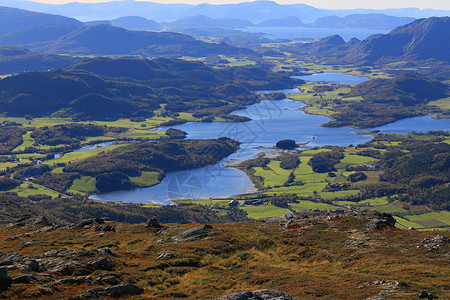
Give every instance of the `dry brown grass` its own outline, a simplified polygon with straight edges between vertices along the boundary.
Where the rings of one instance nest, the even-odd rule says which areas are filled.
[[[171,230],[165,235],[156,236],[142,225],[130,225],[111,222],[118,232],[107,232],[101,237],[95,232],[89,230],[64,228],[7,241],[7,237],[26,232],[26,230],[9,230],[0,226],[0,251],[4,253],[17,252],[24,255],[37,254],[56,248],[72,250],[79,249],[96,249],[107,246],[116,254],[113,272],[122,275],[124,283],[135,283],[145,288],[145,294],[135,298],[160,299],[198,299],[224,295],[232,292],[265,288],[281,290],[299,299],[361,299],[383,293],[393,298],[406,299],[416,298],[422,289],[442,298],[450,293],[450,265],[448,257],[439,251],[435,253],[416,247],[426,237],[432,237],[435,233],[386,229],[364,233],[367,220],[341,216],[334,218],[319,217],[309,220],[298,220],[285,232],[279,224],[257,222],[213,225],[215,234],[211,238],[176,243],[169,239],[158,243],[157,240],[170,237],[196,225],[185,225]],[[37,297],[37,291],[50,284],[15,284],[1,296],[9,298]],[[69,298],[94,287],[101,289],[106,286],[87,285],[61,286],[62,291],[53,295],[43,295],[43,299]],[[161,252],[178,253],[177,257],[169,260],[154,261]],[[13,278],[25,272],[11,269],[10,274]],[[30,240],[36,241],[31,247],[24,247],[20,244]],[[376,285],[368,284],[381,278],[387,283]],[[91,275],[94,279],[105,271],[96,271]],[[392,284],[397,281],[404,283],[392,290]]]

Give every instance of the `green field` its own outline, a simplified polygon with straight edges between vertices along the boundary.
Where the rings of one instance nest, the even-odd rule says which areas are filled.
[[[365,206],[363,207],[370,206],[385,206],[388,201],[388,198],[386,197],[377,197],[379,198],[374,198],[362,200],[357,202],[349,201],[335,201],[336,203],[340,205],[351,206]],[[384,208],[380,207],[378,209],[382,210]],[[322,195],[324,193],[321,193],[321,197]]]
[[[450,211],[440,211],[438,212],[432,212],[416,215],[404,215],[403,217],[408,220],[419,224],[426,228],[449,227],[450,225]]]
[[[314,202],[306,200],[300,200],[299,203],[290,203],[291,208],[297,211],[302,211],[311,209],[312,210],[327,210],[342,209],[338,207],[330,204],[317,202]]]
[[[254,176],[260,176],[264,178],[264,186],[268,187],[272,187],[277,185],[280,186],[284,184],[287,180],[292,170],[288,170],[280,168],[280,161],[271,161],[266,168],[256,167],[254,169],[255,171]]]
[[[275,206],[263,205],[259,206],[252,206],[240,207],[240,209],[242,209],[246,211],[248,215],[249,218],[254,219],[270,218],[273,217],[283,216],[290,212],[286,209],[280,208]]]
[[[147,187],[155,185],[159,183],[160,181],[158,180],[159,174],[158,172],[149,172],[143,171],[139,177],[129,177],[131,181],[132,182],[137,185],[141,187]]]
[[[416,229],[419,229],[424,228],[423,226],[417,223],[409,221],[409,220],[396,216],[393,217],[396,219],[397,223],[399,223],[404,226],[408,228],[412,227]]]
[[[359,194],[361,192],[358,190],[343,190],[343,191],[323,192],[322,192],[319,194],[322,199],[327,200],[343,199],[346,197],[351,196],[355,196]]]
[[[88,193],[97,191],[96,186],[96,180],[94,177],[86,176],[81,176],[81,178],[79,179],[75,179],[72,184],[72,185],[68,190],[69,193]]]
[[[345,153],[345,157],[342,159],[340,163],[343,164],[363,164],[367,163],[371,161],[377,161],[380,159],[376,159],[371,157],[363,156],[352,154]]]
[[[50,197],[55,198],[59,195],[58,194],[54,192],[34,185],[28,183],[24,183],[19,186],[13,189],[7,191],[10,192],[16,192],[19,196],[23,197],[27,197],[31,195],[37,195],[39,194],[52,196]]]
[[[128,144],[124,143],[120,143],[118,144],[113,144],[106,147],[93,149],[92,150],[71,152],[66,154],[65,154],[60,158],[44,162],[44,164],[50,165],[54,165],[58,163],[65,163],[77,161],[85,159],[98,154],[102,152],[110,151],[114,149],[128,145]]]

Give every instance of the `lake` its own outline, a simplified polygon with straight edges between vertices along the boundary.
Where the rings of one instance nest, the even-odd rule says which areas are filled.
[[[205,139],[227,137],[241,141],[241,149],[215,165],[197,169],[172,172],[167,173],[161,184],[147,188],[94,195],[91,199],[107,201],[119,201],[139,203],[171,204],[170,200],[183,198],[204,199],[249,193],[256,191],[251,182],[244,172],[227,166],[227,161],[250,158],[262,152],[276,151],[265,147],[273,147],[277,141],[284,139],[293,139],[298,143],[307,143],[307,147],[323,146],[327,145],[346,146],[350,144],[356,145],[369,141],[373,136],[357,134],[375,129],[385,132],[396,133],[407,133],[413,131],[446,130],[450,127],[450,120],[446,119],[438,120],[427,117],[419,117],[406,119],[372,129],[359,130],[347,127],[339,128],[327,128],[319,126],[329,121],[328,117],[306,114],[301,110],[305,105],[300,102],[285,99],[283,100],[267,100],[251,105],[245,109],[232,112],[234,114],[249,117],[252,121],[239,123],[219,122],[210,123],[190,122],[170,127],[186,131],[189,139]],[[341,74],[334,79],[344,84],[366,79],[350,75]],[[321,73],[321,75],[329,78],[336,73]],[[287,91],[294,93],[300,91],[293,89]],[[259,91],[258,93],[266,93],[274,91]]]
[[[251,33],[264,33],[266,38],[275,39],[320,39],[324,38],[328,36],[337,34],[341,36],[346,42],[353,38],[357,38],[360,40],[362,40],[373,34],[387,34],[389,30],[358,29],[346,28],[323,28],[301,27],[259,27],[257,28],[253,28],[239,29]]]
[[[301,79],[306,81],[321,82],[327,82],[343,84],[359,84],[368,80],[370,80],[368,78],[364,77],[349,75],[340,73],[317,73],[315,74],[309,75],[295,76],[291,76],[294,78]]]

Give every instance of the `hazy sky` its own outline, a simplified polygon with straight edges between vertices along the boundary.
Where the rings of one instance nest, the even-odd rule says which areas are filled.
[[[450,9],[450,0],[278,0],[275,2],[282,4],[287,4],[304,3],[315,7],[332,9],[347,8],[371,8],[375,9],[390,8],[396,8],[417,7],[421,8]],[[166,3],[181,3],[198,4],[203,3],[220,4],[245,2],[245,0],[154,0],[151,2]],[[93,3],[98,2],[108,2],[113,0],[33,0],[37,2],[58,4],[72,2],[89,2]]]

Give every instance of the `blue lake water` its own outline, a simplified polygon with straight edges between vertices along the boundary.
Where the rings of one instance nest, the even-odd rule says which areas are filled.
[[[252,33],[262,33],[266,34],[266,37],[272,39],[320,39],[324,38],[328,36],[337,34],[341,36],[346,42],[353,38],[357,38],[361,40],[366,38],[371,35],[380,33],[385,34],[390,30],[357,29],[345,28],[321,28],[299,27],[267,27],[261,28],[257,28],[251,28],[241,29],[241,30]]]
[[[340,73],[315,73],[317,74],[298,76],[293,76],[293,78],[301,79],[306,81],[321,82],[327,82],[343,84],[358,84],[366,81],[370,79],[363,77],[357,76],[344,74]]]
[[[275,146],[277,141],[284,139],[293,139],[298,143],[306,143],[310,147],[329,145],[346,146],[350,144],[356,145],[369,141],[373,136],[357,134],[371,129],[359,130],[347,127],[339,128],[327,128],[319,126],[329,121],[328,117],[305,114],[301,109],[306,105],[302,103],[286,99],[282,100],[267,100],[251,105],[245,109],[233,112],[233,114],[250,117],[252,121],[239,123],[217,122],[212,123],[190,122],[170,127],[186,131],[189,139],[209,139],[223,137],[233,138],[241,142],[241,149],[223,160],[219,164],[197,169],[172,172],[167,173],[161,184],[147,188],[96,195],[90,198],[107,201],[119,201],[141,203],[171,204],[169,200],[184,198],[203,199],[242,194],[256,191],[251,182],[244,172],[226,166],[228,161],[250,158],[262,152],[276,151],[266,148]],[[383,132],[398,133],[407,133],[413,131],[446,130],[450,129],[450,120],[436,120],[429,117],[418,117],[402,120],[386,125],[374,128]],[[356,76],[340,74],[340,83],[350,83],[354,81]],[[293,89],[291,93],[300,91]],[[265,93],[274,91],[259,91]]]

